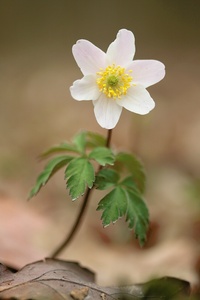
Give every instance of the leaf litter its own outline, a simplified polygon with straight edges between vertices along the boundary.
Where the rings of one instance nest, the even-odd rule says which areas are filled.
[[[189,283],[178,279],[167,277],[151,281],[147,283],[121,287],[100,287],[95,282],[95,274],[87,268],[83,268],[76,262],[65,261],[56,259],[46,258],[46,259],[29,264],[25,266],[20,270],[18,272],[14,273],[4,266],[0,264],[0,299],[3,300],[13,299],[18,300],[43,300],[47,299],[52,300],[84,300],[95,299],[100,300],[135,299],[175,299],[173,296],[188,295],[189,291]],[[162,286],[162,291],[158,290],[157,286]],[[167,298],[163,297],[167,293]]]

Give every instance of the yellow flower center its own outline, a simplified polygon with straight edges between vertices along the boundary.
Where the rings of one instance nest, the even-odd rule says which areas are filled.
[[[96,81],[100,91],[104,93],[108,98],[112,98],[116,99],[117,98],[121,98],[122,95],[126,95],[127,91],[130,87],[133,79],[129,74],[125,73],[125,69],[119,66],[115,66],[114,64],[110,66],[108,66],[105,70],[101,69],[101,71],[97,73],[98,77]]]

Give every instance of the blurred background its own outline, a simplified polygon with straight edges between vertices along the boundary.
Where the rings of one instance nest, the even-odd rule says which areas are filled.
[[[144,249],[140,249],[123,220],[104,230],[101,225],[100,213],[95,211],[100,195],[95,193],[82,228],[70,247],[63,252],[61,258],[78,261],[83,265],[96,271],[98,284],[112,284],[121,279],[132,282],[141,282],[156,276],[173,276],[188,280],[194,284],[198,282],[197,267],[200,245],[200,95],[200,70],[199,66],[200,54],[200,2],[196,0],[165,1],[157,0],[92,1],[60,0],[0,0],[0,206],[0,261],[18,267],[49,255],[58,245],[69,230],[77,214],[81,199],[72,203],[65,188],[62,171],[52,179],[37,197],[27,203],[27,196],[44,164],[38,161],[37,156],[50,146],[72,138],[74,134],[83,129],[106,134],[98,125],[94,117],[92,104],[88,102],[81,103],[73,100],[70,95],[69,88],[73,81],[83,77],[73,58],[71,50],[73,44],[80,38],[88,39],[104,51],[115,38],[119,29],[126,28],[134,32],[136,40],[136,59],[158,59],[166,65],[166,78],[158,84],[148,88],[156,103],[156,107],[149,115],[139,116],[124,110],[120,120],[113,134],[113,143],[116,147],[136,153],[142,160],[147,171],[147,188],[145,197],[151,214],[151,223],[148,241]]]

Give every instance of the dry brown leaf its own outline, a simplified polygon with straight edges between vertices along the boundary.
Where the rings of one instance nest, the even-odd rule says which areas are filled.
[[[158,281],[159,286],[163,286],[163,291],[160,293],[165,293],[164,291],[165,287],[169,285],[170,289],[170,295],[187,295],[189,286],[187,282],[172,278],[164,278],[157,281],[155,280],[152,285],[151,282],[139,285],[135,285],[124,287],[101,287],[95,284],[94,279],[94,273],[87,269],[82,267],[78,263],[46,258],[45,260],[26,265],[26,266],[16,273],[13,273],[7,269],[2,265],[0,265],[0,299],[6,300],[10,299],[23,300],[71,300],[73,299],[78,300],[95,299],[100,300],[104,299],[108,300],[119,299],[146,299],[146,293],[152,297],[156,296],[156,299],[163,299],[162,295],[157,293]]]

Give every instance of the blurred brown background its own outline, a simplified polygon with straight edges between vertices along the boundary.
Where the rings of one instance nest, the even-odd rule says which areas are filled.
[[[80,199],[74,203],[70,202],[61,171],[30,204],[26,202],[27,195],[43,165],[37,162],[37,156],[50,146],[70,138],[81,129],[91,130],[106,134],[95,121],[92,104],[88,102],[80,103],[73,100],[70,95],[69,88],[73,81],[82,76],[72,56],[71,47],[80,38],[86,38],[105,51],[110,43],[114,40],[118,30],[124,28],[132,30],[136,38],[136,59],[158,59],[166,65],[166,76],[163,81],[148,89],[156,103],[156,108],[147,116],[134,115],[124,110],[121,118],[114,132],[113,141],[116,147],[135,152],[143,161],[147,170],[147,186],[146,199],[151,212],[152,227],[149,243],[144,250],[140,250],[122,221],[108,229],[102,230],[99,215],[95,210],[99,195],[94,197],[82,231],[62,257],[66,259],[75,259],[92,268],[98,273],[100,283],[112,283],[122,277],[136,282],[146,280],[155,275],[178,276],[197,283],[197,276],[194,270],[198,257],[200,232],[200,189],[199,185],[200,161],[200,87],[199,83],[200,75],[199,61],[200,57],[200,2],[196,0],[139,0],[110,1],[18,0],[0,0],[0,189],[1,193],[0,238],[0,260],[18,266],[47,255],[62,239],[76,215]]]

